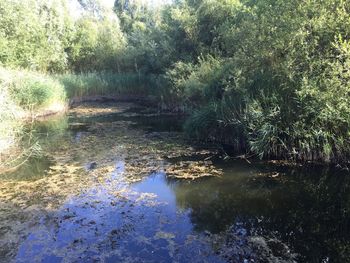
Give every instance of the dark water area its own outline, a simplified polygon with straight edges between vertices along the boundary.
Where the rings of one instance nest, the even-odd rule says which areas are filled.
[[[34,135],[42,146],[44,152],[43,156],[33,158],[19,170],[2,176],[1,182],[7,186],[0,188],[1,199],[5,200],[0,206],[0,219],[5,219],[0,226],[0,262],[245,262],[350,262],[350,176],[348,172],[333,168],[307,167],[282,167],[261,162],[249,163],[243,160],[224,160],[215,155],[212,159],[214,166],[223,171],[222,176],[201,178],[194,180],[181,180],[168,178],[164,163],[176,163],[193,158],[203,158],[196,156],[158,159],[154,169],[138,180],[130,180],[127,175],[134,155],[138,151],[147,166],[143,149],[148,149],[150,153],[155,152],[157,148],[153,142],[175,131],[181,134],[181,126],[183,119],[176,116],[158,116],[134,110],[128,110],[123,112],[93,116],[77,116],[73,114],[50,119],[36,125]],[[52,181],[57,172],[66,175],[71,172],[73,163],[78,168],[72,172],[77,174],[78,182],[84,178],[92,178],[94,183],[83,185],[78,193],[54,195],[62,202],[50,209],[45,197],[51,190],[42,186],[47,181]],[[42,192],[35,204],[35,216],[28,212],[34,206],[20,203],[21,199],[11,193],[24,187],[29,182]],[[128,131],[121,133],[118,128],[106,129],[105,126],[113,122],[129,122]],[[66,153],[58,161],[53,157],[63,145]],[[113,165],[108,171],[103,169],[105,158]],[[110,147],[111,142],[116,142],[112,154],[103,150]],[[15,225],[25,221],[30,223],[23,230]],[[168,144],[170,150],[177,145],[175,141]],[[9,203],[17,209],[6,210]],[[61,191],[65,184],[56,184]],[[85,146],[84,141],[89,141],[89,148]],[[98,123],[96,130],[90,127]],[[148,138],[146,146],[142,138]],[[127,144],[132,146],[125,150]]]

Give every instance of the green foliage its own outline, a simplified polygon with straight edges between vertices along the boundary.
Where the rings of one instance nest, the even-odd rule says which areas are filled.
[[[15,80],[10,86],[9,91],[16,104],[25,109],[37,109],[44,106],[47,106],[51,103],[64,102],[65,96],[64,87],[56,80],[51,77],[36,74],[32,73],[24,73],[22,72],[15,76]]]
[[[54,103],[60,103],[64,104],[66,96],[63,86],[55,78],[45,75],[27,71],[6,70],[1,67],[2,89],[5,90],[9,97],[6,101],[12,102],[19,107],[25,110],[36,110]]]
[[[98,73],[91,73],[73,74],[69,74],[59,75],[58,78],[65,88],[68,97],[71,98],[77,97],[82,98],[88,96],[107,95],[111,96],[122,95],[139,95],[137,96],[148,94],[149,81],[149,77],[144,75],[139,75],[134,73],[126,74],[120,74],[108,72],[102,72]]]
[[[65,69],[67,64],[67,59],[64,51],[67,46],[69,40],[71,28],[71,21],[67,14],[67,10],[64,1],[50,1],[32,0],[22,1],[2,0],[0,4],[0,62],[3,66],[20,67],[43,71],[61,71]]]
[[[196,109],[187,120],[184,127],[187,134],[192,137],[202,140],[227,144],[231,146],[232,150],[238,154],[246,150],[247,148],[247,132],[245,120],[242,116],[243,115],[234,98],[225,98],[219,102],[212,102],[208,105],[203,106],[199,109]]]
[[[120,57],[125,45],[125,40],[120,30],[118,21],[109,17],[105,17],[104,19],[91,17],[92,16],[85,16],[76,21],[76,30],[71,42],[71,44],[68,50],[68,56],[70,68],[77,72],[101,71],[103,70],[120,71]]]
[[[233,1],[223,0],[217,1],[205,0],[194,3],[187,1],[180,3],[167,12],[166,21],[176,24],[174,20],[169,20],[169,13],[175,12],[180,17],[178,21],[187,21],[190,16],[193,23],[191,27],[177,24],[179,28],[176,32],[190,32],[196,50],[187,50],[187,58],[197,54],[203,54],[198,58],[183,62],[176,62],[167,72],[171,85],[180,100],[195,110],[187,125],[190,133],[196,137],[226,142],[230,140],[233,145],[239,140],[245,141],[246,151],[250,151],[262,157],[277,157],[290,159],[309,160],[344,161],[350,157],[350,123],[349,100],[350,96],[349,61],[349,2],[340,0],[316,2],[312,1]],[[239,132],[230,132],[239,123]],[[210,128],[217,131],[199,133]]]
[[[20,126],[17,120],[19,116],[19,107],[15,103],[11,97],[8,90],[8,84],[9,78],[5,71],[0,68],[0,94],[1,92],[0,101],[0,109],[1,107],[0,116],[0,153],[1,153],[12,145],[15,141],[20,129]]]
[[[30,114],[34,114],[40,110],[55,111],[64,109],[66,101],[65,92],[63,86],[54,78],[49,76],[28,71],[8,70],[0,67],[0,109],[0,153],[12,146],[18,141],[22,134],[22,123],[23,119],[30,117]]]
[[[190,137],[194,137],[203,140],[217,140],[217,132],[219,124],[217,117],[217,107],[219,106],[213,103],[208,105],[204,107],[200,110],[195,110],[194,112],[186,122],[184,127],[185,131]]]
[[[115,71],[120,70],[118,63],[118,57],[125,47],[125,39],[119,27],[119,20],[113,13],[100,7],[97,2],[81,1],[82,14],[76,14],[69,11],[67,0],[55,0],[51,1],[35,0],[18,1],[6,0],[0,2],[0,65],[15,68],[23,68],[45,72],[59,73],[69,70],[78,72],[85,71],[108,70]]]

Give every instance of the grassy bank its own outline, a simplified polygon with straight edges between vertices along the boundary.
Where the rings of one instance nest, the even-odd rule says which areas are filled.
[[[0,91],[1,95],[0,100],[0,153],[4,152],[10,147],[16,144],[21,137],[23,120],[32,119],[38,116],[43,115],[50,114],[64,110],[66,105],[66,94],[63,85],[56,79],[47,75],[21,70],[11,70],[3,68],[0,68]]]
[[[0,68],[0,93],[1,91],[0,104],[1,109],[0,116],[0,154],[6,152],[8,148],[17,144],[22,138],[22,126],[25,120],[32,120],[39,116],[60,112],[65,110],[69,99],[75,98],[82,99],[93,96],[112,96],[147,97],[150,95],[160,96],[156,93],[160,90],[156,88],[156,78],[140,74],[120,74],[105,72],[93,73],[51,75],[42,74],[24,70],[13,70]]]

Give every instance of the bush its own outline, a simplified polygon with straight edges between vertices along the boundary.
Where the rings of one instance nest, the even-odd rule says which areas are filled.
[[[350,1],[309,1],[303,4],[293,1],[234,1],[204,1],[195,3],[186,0],[184,5],[200,8],[189,8],[195,24],[195,33],[193,38],[200,42],[197,46],[197,50],[190,50],[189,54],[201,54],[199,59],[186,62],[178,62],[167,73],[173,88],[182,103],[186,103],[193,113],[186,125],[188,133],[198,138],[244,145],[245,149],[263,158],[279,158],[303,160],[317,160],[337,162],[346,162],[350,157],[350,42],[349,19]]]

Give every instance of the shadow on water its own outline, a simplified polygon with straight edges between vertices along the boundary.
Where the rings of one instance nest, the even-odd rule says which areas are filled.
[[[266,255],[266,251],[277,256],[278,262],[291,262],[295,260],[299,262],[348,262],[350,249],[350,177],[348,173],[343,171],[316,168],[296,169],[288,169],[281,167],[270,167],[262,164],[254,166],[241,162],[232,162],[223,164],[217,163],[217,166],[223,166],[225,173],[221,178],[208,178],[194,182],[169,180],[159,175],[151,177],[135,187],[139,189],[156,193],[160,198],[164,198],[171,205],[180,211],[188,211],[189,220],[195,232],[212,234],[223,233],[229,229],[226,234],[226,243],[231,239],[237,243],[237,225],[240,233],[246,236],[263,238],[267,246],[264,253],[257,248],[258,254],[245,256],[246,259],[254,259],[260,262],[273,262],[277,258]],[[290,253],[290,249],[299,255],[283,259],[282,253]],[[235,231],[234,238],[229,236]]]
[[[228,161],[217,160],[213,163],[225,172],[220,178],[207,178],[194,181],[185,181],[169,179],[161,168],[141,181],[130,185],[124,178],[125,160],[117,156],[118,160],[115,164],[115,168],[105,180],[75,196],[70,197],[58,210],[47,211],[35,225],[24,241],[20,244],[15,261],[20,262],[195,262],[349,262],[350,247],[350,177],[348,173],[332,169],[306,168],[288,168],[272,166],[264,164],[251,164],[241,161]],[[70,123],[106,123],[114,121],[132,121],[134,129],[142,129],[153,132],[180,130],[182,120],[169,116],[159,117],[125,116],[117,114],[86,118],[65,118],[37,125],[36,133],[40,141],[44,143],[44,151],[54,151],[56,146],[65,142],[71,148],[89,133],[89,129],[69,129]],[[11,177],[26,180],[32,176],[44,177],[48,168],[52,163],[44,158],[35,160]]]
[[[29,125],[24,128],[21,148],[23,148],[24,156],[18,159],[18,163],[25,163],[18,168],[0,176],[0,182],[2,179],[9,180],[24,180],[33,181],[45,177],[50,167],[54,164],[54,160],[47,155],[47,152],[49,152],[62,142],[67,136],[67,132],[68,124],[66,116],[55,116],[46,121],[38,122],[33,125]]]
[[[241,224],[250,235],[281,240],[287,244],[294,251],[300,254],[299,261],[310,262],[320,262],[329,260],[335,262],[348,260],[350,233],[349,197],[350,185],[348,174],[330,173],[321,170],[317,171],[289,171],[277,178],[256,177],[255,169],[240,169],[235,166],[236,172],[226,170],[225,178],[208,180],[191,185],[185,184],[176,190],[177,204],[181,207],[190,208],[192,212],[190,216],[195,229],[200,231],[207,230],[214,232],[220,232],[230,225]]]
[[[153,115],[147,116],[133,115],[129,115],[118,113],[113,113],[111,114],[102,115],[98,116],[82,117],[75,118],[77,117],[71,117],[70,120],[76,122],[87,123],[87,124],[96,122],[103,123],[107,123],[119,121],[126,121],[133,122],[133,128],[140,128],[148,131],[167,132],[182,131],[182,126],[184,122],[185,118],[184,116],[164,115]]]
[[[2,179],[9,180],[26,180],[30,181],[35,180],[42,178],[46,176],[48,171],[50,168],[54,163],[49,157],[45,156],[32,156],[22,165],[17,169],[15,171],[9,172],[1,176]]]

